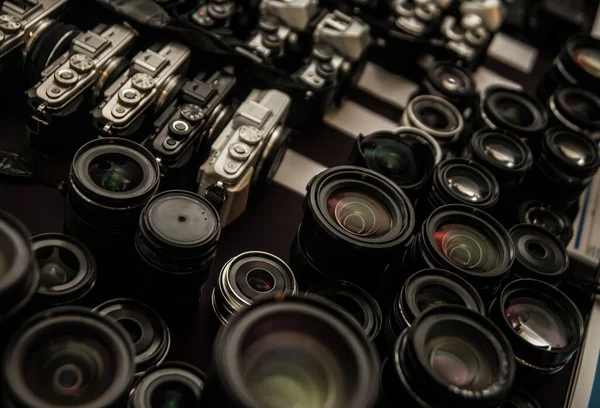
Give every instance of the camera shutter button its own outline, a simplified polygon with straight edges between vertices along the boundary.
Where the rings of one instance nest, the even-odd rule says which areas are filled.
[[[251,148],[247,145],[243,143],[235,143],[235,144],[229,146],[229,154],[233,159],[242,161],[247,159],[250,155],[251,151]]]
[[[241,126],[238,131],[240,139],[247,144],[252,146],[258,143],[261,139],[261,135],[258,129],[248,126]]]
[[[124,88],[119,92],[118,97],[121,103],[125,104],[126,105],[134,105],[140,102],[141,98],[141,94],[136,89],[130,88]]]
[[[58,83],[65,86],[75,84],[78,80],[78,75],[73,70],[69,69],[61,69],[55,73],[55,78]]]
[[[181,139],[189,135],[191,129],[191,125],[185,120],[178,119],[170,122],[169,127],[169,132],[172,137],[176,139]]]

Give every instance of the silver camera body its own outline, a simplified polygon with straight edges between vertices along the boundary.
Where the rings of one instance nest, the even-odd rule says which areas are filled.
[[[67,4],[68,0],[29,0],[13,1],[7,0],[2,3],[0,14],[0,59],[4,56],[24,44],[26,40],[32,37],[36,31],[45,28],[52,22],[48,19],[59,12],[61,8]]]
[[[135,132],[147,114],[151,113],[155,116],[170,103],[170,98],[174,97],[183,80],[179,74],[186,70],[189,57],[191,52],[189,48],[177,42],[171,42],[162,47],[159,51],[155,51],[151,48],[141,52],[134,56],[129,69],[104,92],[104,101],[94,109],[93,114],[96,127],[106,136],[128,136]]]
[[[292,30],[298,32],[304,31],[311,20],[314,17],[318,10],[319,0],[262,0],[260,7],[261,14],[266,15],[271,15],[278,18],[283,24]]]
[[[251,188],[255,187],[264,176],[267,182],[273,176],[279,165],[284,152],[288,131],[284,124],[292,101],[288,95],[277,90],[253,90],[237,110],[228,124],[211,146],[209,159],[200,167],[198,175],[198,192],[220,207],[221,224],[225,226],[239,217],[246,208]]]
[[[300,80],[315,89],[322,88],[341,72],[350,72],[351,64],[361,59],[364,53],[371,43],[370,30],[369,26],[360,20],[336,10],[326,15],[318,24],[313,34],[314,45],[311,61],[297,73]]]
[[[425,35],[429,33],[432,27],[441,17],[443,11],[450,6],[453,0],[395,0],[390,4],[395,17],[395,25],[401,30],[409,34],[417,37]]]
[[[85,92],[93,87],[93,100],[97,100],[100,96],[108,78],[117,70],[122,69],[126,63],[124,55],[130,50],[136,36],[133,30],[122,25],[114,25],[110,26],[100,25],[93,30],[81,33],[73,39],[70,49],[42,72],[40,81],[28,91],[28,102],[34,111],[32,115],[32,124],[37,125],[37,129],[28,129],[37,134],[41,125],[48,125],[53,116],[65,116],[77,110],[81,104]]]

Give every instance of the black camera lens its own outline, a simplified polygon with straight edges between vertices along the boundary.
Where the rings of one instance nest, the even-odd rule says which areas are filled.
[[[557,89],[552,95],[548,101],[548,110],[554,123],[558,125],[563,125],[576,132],[593,135],[596,132],[600,131],[600,98],[594,93],[588,90],[575,86],[564,86]]]
[[[538,225],[548,230],[555,236],[559,238],[564,245],[568,245],[573,236],[572,220],[563,212],[541,201],[535,200],[529,200],[522,203],[518,209],[518,223],[522,223]]]
[[[518,224],[509,231],[515,247],[516,259],[512,269],[516,276],[523,278],[532,278],[541,280],[554,285],[558,285],[565,277],[568,271],[569,265],[569,258],[566,249],[561,241],[548,230],[540,226],[529,224]]]
[[[548,121],[547,114],[544,107],[531,96],[524,92],[513,89],[495,86],[486,89],[482,99],[480,110],[481,120],[481,124],[495,130],[507,130],[525,138],[534,138],[540,134],[547,125]]]
[[[351,164],[362,166],[382,174],[391,180],[413,199],[416,194],[425,184],[434,168],[441,160],[442,154],[439,144],[429,135],[415,128],[401,127],[392,132],[379,132],[364,136],[359,136],[357,144],[350,160]]]
[[[229,260],[220,271],[212,296],[212,305],[214,313],[222,325],[226,325],[231,316],[265,296],[273,296],[294,295],[298,291],[295,277],[292,271],[284,261],[269,253],[257,251],[249,251],[241,254]]]
[[[513,243],[508,233],[500,223],[485,212],[465,205],[446,205],[434,210],[423,224],[421,230],[412,243],[411,248],[405,259],[405,267],[409,267],[411,263],[415,269],[436,268],[446,269],[459,275],[476,287],[484,297],[492,294],[502,280],[506,278],[514,261],[515,253]]]
[[[438,96],[447,100],[455,106],[462,110],[475,105],[477,96],[476,86],[472,73],[461,67],[459,67],[450,62],[438,62],[429,71],[421,86],[420,93]]]
[[[489,210],[493,209],[497,203],[499,198],[500,190],[498,183],[492,173],[480,164],[467,159],[459,158],[443,160],[436,168],[433,174],[431,186],[431,190],[428,195],[427,200],[428,210],[433,209],[445,204],[457,203],[462,204],[467,204],[473,207]]]
[[[397,256],[412,232],[414,224],[414,214],[411,203],[401,189],[390,180],[373,171],[353,166],[340,166],[326,170],[313,178],[307,186],[307,194],[304,201],[304,217],[291,250],[291,265],[301,286],[307,288],[323,278],[341,279],[356,283],[365,288],[374,289],[378,287],[382,272],[386,270],[391,258]]]
[[[391,347],[404,329],[410,327],[415,318],[428,309],[443,305],[455,305],[462,306],[485,315],[484,303],[474,287],[461,277],[451,272],[440,269],[424,269],[410,276],[403,285],[394,302],[385,322],[386,342]]]
[[[532,191],[536,191],[537,197],[547,199],[556,203],[562,203],[567,208],[573,203],[578,201],[579,197],[591,181],[600,166],[600,156],[597,148],[593,141],[586,136],[569,130],[565,128],[560,127],[549,129],[542,138],[541,151],[536,157],[530,179]]]
[[[24,307],[34,295],[39,281],[40,274],[35,259],[30,239],[30,234],[26,227],[17,219],[7,212],[0,210],[0,322],[14,315]]]
[[[490,315],[497,325],[508,337],[513,347],[518,366],[524,380],[529,376],[540,378],[554,374],[563,368],[582,344],[584,333],[584,324],[582,316],[576,306],[563,292],[544,282],[532,279],[518,279],[506,285],[499,296],[490,307]]]
[[[25,322],[17,331],[7,346],[4,354],[3,371],[6,405],[17,408],[45,408],[51,406],[74,407],[115,408],[121,406],[131,386],[134,372],[134,353],[132,344],[124,330],[111,319],[78,307],[59,307],[36,315]]]
[[[154,366],[158,365],[165,359],[170,347],[171,340],[169,328],[157,312],[145,304],[135,300],[122,298],[110,300],[96,307],[93,311],[113,319],[122,326],[129,335],[133,343],[135,351],[134,361],[136,365],[136,373],[140,374]]]
[[[165,362],[156,367],[145,372],[143,376],[139,379],[130,394],[129,399],[128,408],[183,407],[194,407],[199,406],[199,402],[203,391],[206,378],[205,374],[194,366],[181,362]]]
[[[135,265],[134,272],[137,289],[141,298],[161,312],[168,321],[171,316],[180,320],[182,316],[193,317],[200,307],[200,290],[207,277],[214,261],[221,228],[218,212],[206,199],[194,193],[181,190],[171,190],[159,194],[152,198],[142,212],[139,221],[139,225],[134,237],[135,255]]]
[[[325,281],[312,286],[307,293],[321,296],[336,304],[355,319],[363,329],[369,340],[374,341],[377,337],[382,326],[383,318],[380,307],[376,300],[370,294],[360,287],[349,282],[343,281]]]
[[[384,364],[382,380],[387,406],[392,406],[409,402],[408,406],[429,407],[445,406],[476,407],[498,407],[504,400],[511,389],[515,372],[514,356],[508,340],[490,320],[475,311],[463,307],[446,305],[432,308],[422,313],[415,321],[413,325],[402,333],[395,344],[391,355]]]
[[[514,387],[511,391],[510,395],[507,400],[506,399],[500,408],[541,408],[538,402],[532,397],[524,391],[518,387]]]
[[[533,158],[532,153],[527,144],[516,135],[508,133],[502,133],[488,129],[481,129],[473,135],[469,143],[466,147],[463,153],[463,157],[474,160],[482,165],[492,173],[501,187],[514,187],[520,184],[523,180],[533,164]]]
[[[229,325],[221,329],[214,344],[212,375],[205,391],[205,407],[241,407],[260,406],[277,408],[285,406],[320,407],[324,406],[353,408],[374,407],[378,396],[378,384],[379,363],[377,353],[358,324],[337,306],[319,296],[283,297],[264,299],[245,309],[232,318]]]
[[[446,100],[436,96],[428,95],[421,95],[411,100],[405,110],[401,119],[402,126],[409,126],[417,128],[427,133],[436,139],[440,145],[444,146],[455,143],[459,138],[464,129],[464,121],[461,114],[456,107]]]

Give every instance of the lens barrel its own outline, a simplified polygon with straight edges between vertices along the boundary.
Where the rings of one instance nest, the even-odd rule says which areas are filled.
[[[600,132],[600,98],[594,93],[586,89],[575,86],[561,86],[551,95],[547,102],[549,115],[551,124],[568,127],[572,131],[592,136]]]
[[[515,371],[514,355],[507,339],[491,321],[481,314],[460,306],[439,306],[427,310],[418,317],[411,327],[402,332],[395,344],[391,354],[384,363],[382,378],[384,395],[387,406],[403,405],[408,407],[431,408],[442,406],[471,407],[498,407],[504,400],[512,387]]]
[[[520,204],[517,213],[517,223],[522,223],[538,225],[546,229],[559,238],[564,245],[568,245],[573,236],[572,220],[568,215],[554,206],[545,202],[537,200],[529,200]]]
[[[429,134],[443,147],[451,146],[458,142],[464,129],[464,120],[461,114],[456,107],[446,100],[436,96],[430,95],[421,95],[411,100],[403,113],[401,120],[401,125],[417,128]]]
[[[298,291],[296,280],[292,271],[284,261],[269,253],[258,251],[249,251],[241,254],[229,260],[220,271],[211,299],[214,314],[221,325],[227,325],[231,316],[252,304],[257,300],[264,297],[296,295]]]
[[[451,62],[438,62],[429,69],[427,75],[421,83],[419,91],[420,94],[437,96],[443,98],[462,111],[470,107],[476,106],[477,98],[477,93],[475,81],[471,72]]]
[[[213,366],[204,395],[203,407],[245,407],[262,406],[275,408],[285,406],[341,406],[349,408],[369,408],[375,406],[379,390],[378,375],[380,367],[376,350],[354,319],[336,305],[318,296],[283,296],[262,300],[238,313],[220,331],[214,344]]]
[[[140,298],[158,310],[169,321],[176,320],[181,321],[182,317],[192,318],[198,311],[200,306],[200,291],[210,272],[216,253],[221,227],[218,212],[206,199],[194,193],[181,190],[171,190],[159,194],[152,198],[140,215],[138,228],[134,240],[134,271],[136,286]]]
[[[347,280],[369,290],[377,290],[390,261],[401,253],[413,230],[415,220],[413,208],[406,195],[390,180],[370,170],[352,166],[340,166],[323,171],[309,182],[304,203],[304,216],[290,253],[291,265],[301,288],[307,288],[325,278]]]

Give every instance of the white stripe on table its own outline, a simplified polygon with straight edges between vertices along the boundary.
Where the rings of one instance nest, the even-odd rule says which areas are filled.
[[[371,62],[367,62],[364,70],[359,80],[357,85],[359,89],[376,97],[394,106],[401,108],[405,107],[411,94],[418,88],[418,84],[394,74]]]
[[[333,108],[328,111],[324,118],[324,122],[331,127],[349,136],[355,138],[361,133],[365,135],[378,131],[385,130],[391,130],[399,126],[392,121],[348,99],[338,108]]]
[[[326,169],[326,167],[292,150],[288,149],[277,172],[274,177],[274,181],[301,195],[305,195],[306,191],[306,186],[312,177]]]
[[[537,49],[514,38],[503,33],[496,33],[487,51],[487,55],[525,73],[529,73],[532,71],[538,55]]]
[[[485,67],[481,66],[477,70],[474,74],[474,76],[478,90],[481,91],[490,86],[495,85],[499,85],[518,89],[522,89],[521,85],[504,77],[489,69]]]
[[[591,35],[596,38],[599,38],[600,40],[600,7],[598,7],[595,19],[592,30],[591,31]]]

